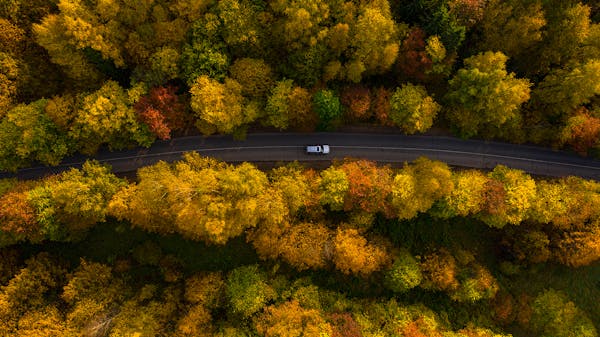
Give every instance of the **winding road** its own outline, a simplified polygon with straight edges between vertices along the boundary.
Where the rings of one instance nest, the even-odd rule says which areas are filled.
[[[442,161],[454,166],[485,169],[490,169],[499,164],[523,170],[531,174],[556,177],[574,175],[590,179],[600,180],[600,161],[582,157],[572,154],[541,147],[434,136],[409,136],[393,134],[353,133],[312,133],[308,134],[288,133],[257,133],[248,135],[246,141],[236,141],[230,136],[194,136],[177,138],[170,141],[158,141],[152,147],[113,152],[101,151],[93,158],[113,166],[114,173],[130,172],[140,167],[152,164],[161,160],[170,162],[180,159],[183,153],[193,151],[229,162],[240,162],[245,161],[257,163],[264,162],[292,161],[296,160],[305,162],[341,159],[348,157],[369,159],[382,163],[400,163],[413,160],[421,156]],[[16,173],[0,172],[0,178],[15,177],[23,179],[32,179],[63,171],[71,167],[79,167],[88,157],[76,156],[64,160],[59,166],[52,167],[40,166],[21,169]],[[331,154],[324,156],[304,154],[304,146],[309,144],[330,144]]]

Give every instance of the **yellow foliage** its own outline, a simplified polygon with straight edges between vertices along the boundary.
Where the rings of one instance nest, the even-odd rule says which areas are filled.
[[[370,243],[354,229],[338,229],[334,239],[334,244],[333,261],[337,269],[346,274],[356,274],[367,275],[373,272],[380,270],[391,262],[391,257],[383,246]]]
[[[318,310],[302,308],[297,301],[293,300],[282,304],[278,306],[270,306],[266,308],[264,313],[255,321],[255,327],[260,334],[266,337],[290,337],[313,336],[330,336],[332,332],[331,326],[326,321],[322,315]]]

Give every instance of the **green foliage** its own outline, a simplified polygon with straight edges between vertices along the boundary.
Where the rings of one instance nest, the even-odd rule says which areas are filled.
[[[134,93],[134,90],[128,92],[113,81],[108,81],[98,90],[82,97],[79,103],[69,135],[80,147],[82,153],[90,155],[95,153],[102,145],[106,144],[112,149],[121,149],[136,144],[149,147],[156,137],[149,131],[148,127],[138,122],[133,108],[130,93]]]
[[[13,170],[29,165],[35,160],[47,165],[58,165],[62,158],[71,152],[68,143],[67,138],[44,112],[47,100],[40,100],[27,105],[20,105],[10,109],[0,122],[0,170]]]
[[[502,53],[485,52],[465,59],[465,68],[459,70],[455,76],[449,81],[450,89],[446,96],[448,103],[449,113],[448,117],[459,131],[460,135],[464,137],[471,137],[484,130],[489,131],[499,130],[503,125],[520,118],[519,109],[521,105],[529,99],[531,83],[525,79],[516,79],[514,73],[507,73],[505,64],[508,58]]]
[[[407,251],[402,250],[395,258],[395,260],[391,268],[386,273],[386,286],[393,291],[400,293],[405,292],[417,286],[421,283],[422,277],[420,266],[416,259]]]
[[[342,170],[332,166],[321,172],[320,189],[321,193],[320,198],[321,203],[329,206],[331,210],[342,210],[343,208],[345,196],[349,188],[349,182],[345,172]]]
[[[532,305],[531,325],[541,336],[555,337],[570,336],[577,336],[594,337],[598,335],[594,326],[588,317],[578,308],[568,298],[564,293],[553,289],[548,289],[537,296]]]
[[[391,109],[390,117],[393,122],[408,134],[412,134],[416,132],[425,132],[431,127],[436,116],[441,107],[434,101],[432,97],[428,96],[425,88],[421,86],[417,86],[407,83],[398,88],[392,96],[390,101]]]
[[[342,106],[339,98],[333,91],[329,90],[320,90],[313,96],[313,100],[314,108],[319,118],[320,122],[319,127],[324,130],[334,128],[335,124],[342,116]]]
[[[266,276],[255,264],[234,269],[228,274],[226,284],[226,294],[228,302],[228,308],[231,313],[242,318],[248,318],[264,307],[266,303],[273,299],[276,295],[275,291],[266,283]]]

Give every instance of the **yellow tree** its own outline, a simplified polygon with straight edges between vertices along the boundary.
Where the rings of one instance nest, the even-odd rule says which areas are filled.
[[[221,133],[232,133],[244,125],[251,122],[257,118],[258,110],[251,104],[247,104],[242,94],[242,87],[236,80],[226,78],[223,84],[204,75],[196,79],[190,90],[192,96],[190,104],[197,117],[196,125],[203,134],[208,135],[218,132]]]
[[[360,235],[356,229],[344,229],[338,228],[333,241],[334,248],[333,255],[333,261],[337,269],[346,274],[352,274],[367,275],[382,269],[391,262],[391,258],[384,245],[376,243],[369,243],[366,238]]]
[[[536,195],[536,183],[531,177],[522,171],[499,165],[489,174],[490,178],[501,183],[504,190],[501,211],[494,214],[488,212],[480,213],[479,217],[490,226],[500,228],[507,224],[517,225],[526,218],[535,199]]]
[[[332,329],[329,323],[326,321],[321,312],[315,309],[304,309],[297,301],[293,300],[276,306],[275,305],[267,307],[262,315],[255,320],[255,325],[256,329],[262,336],[269,337],[291,337],[314,336],[328,336],[332,334]]]

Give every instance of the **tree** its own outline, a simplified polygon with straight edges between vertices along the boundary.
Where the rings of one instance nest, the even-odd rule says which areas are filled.
[[[489,175],[489,177],[498,181],[503,185],[503,200],[500,201],[504,206],[499,207],[497,211],[482,213],[479,217],[488,225],[492,227],[502,228],[507,224],[517,225],[526,218],[536,196],[536,183],[531,177],[522,171],[508,168],[499,164]]]
[[[81,170],[77,169],[72,169],[63,173],[28,192],[28,201],[35,207],[38,220],[46,237],[52,240],[73,240],[78,239],[92,226],[106,220],[108,202],[117,191],[126,184],[110,172],[110,167],[102,166],[95,162],[85,162]]]
[[[570,336],[574,335],[588,337],[596,337],[597,333],[591,320],[572,302],[568,298],[564,293],[553,289],[548,289],[539,294],[535,299],[532,305],[531,327],[542,336],[551,336],[555,337]]]
[[[421,286],[426,289],[441,290],[453,290],[458,288],[459,284],[457,279],[458,267],[455,259],[446,249],[439,249],[441,250],[426,255],[421,262],[421,268],[423,279]]]
[[[361,11],[356,21],[354,29],[355,34],[351,42],[351,51],[348,57],[350,60],[346,67],[346,76],[351,82],[358,83],[365,76],[378,74],[382,74],[388,71],[394,63],[398,54],[399,46],[397,41],[400,29],[393,20],[388,6],[383,6],[379,8],[375,6],[365,6]]]
[[[553,254],[556,260],[563,264],[573,267],[587,266],[600,259],[600,225],[597,221],[583,226],[579,225],[567,230],[558,232],[557,234],[553,235],[552,244],[555,248]]]
[[[115,195],[109,204],[109,212],[115,217],[128,220],[134,225],[149,231],[165,234],[177,232],[189,239],[202,241],[215,244],[225,244],[230,238],[240,235],[248,228],[254,227],[261,221],[269,224],[283,222],[287,214],[283,198],[269,189],[266,175],[247,162],[236,167],[227,165],[213,159],[203,158],[196,153],[184,155],[184,160],[171,166],[163,162],[138,170],[139,183],[125,188]]]
[[[598,144],[598,140],[600,137],[600,119],[590,115],[585,107],[582,107],[577,110],[576,114],[570,117],[560,133],[559,140],[561,144],[569,144],[578,154],[585,156],[588,154],[588,150]]]
[[[62,158],[71,152],[66,137],[43,111],[47,101],[39,100],[28,105],[20,105],[10,109],[0,122],[0,169],[14,171],[21,167],[27,166],[33,161],[38,161],[47,165],[58,165]]]
[[[404,250],[398,253],[392,266],[386,273],[385,284],[392,291],[400,293],[405,292],[419,285],[422,280],[422,275],[420,266],[416,259],[408,251]]]
[[[119,84],[113,81],[107,81],[100,89],[81,98],[69,136],[81,146],[80,152],[90,155],[96,153],[100,146],[106,144],[112,149],[121,149],[131,145],[136,144],[148,147],[155,139],[146,126],[137,121],[131,100],[135,98],[135,87],[128,91],[124,90]]]
[[[185,107],[178,96],[176,95],[177,87],[171,86],[164,87],[153,87],[148,95],[142,97],[135,103],[134,108],[139,120],[147,125],[152,133],[158,138],[163,140],[170,139],[173,130],[184,129],[186,122]]]
[[[237,129],[257,118],[257,110],[251,105],[247,104],[242,95],[242,87],[237,81],[227,78],[223,84],[204,75],[197,78],[190,90],[192,96],[190,105],[197,118],[196,125],[203,134],[208,135],[218,132],[223,133],[232,133]]]
[[[425,212],[431,208],[435,202],[451,193],[454,188],[449,167],[444,163],[421,157],[416,160],[413,165],[407,165],[394,176],[391,195],[391,204],[395,211],[396,215],[399,219],[409,219],[414,217],[420,212]]]
[[[320,173],[321,178],[319,188],[321,193],[319,198],[321,203],[329,206],[331,210],[342,210],[344,205],[346,194],[350,187],[350,183],[344,170],[331,166]]]
[[[396,64],[396,69],[401,78],[405,78],[412,81],[416,81],[420,83],[434,79],[436,75],[442,75],[446,76],[449,71],[451,58],[448,57],[446,49],[436,34],[426,39],[426,33],[420,27],[415,27],[409,31],[408,35],[402,42],[399,55]]]
[[[527,79],[516,79],[514,73],[507,73],[505,64],[508,58],[500,52],[484,52],[468,58],[464,60],[465,68],[460,69],[453,78],[449,81],[450,89],[446,95],[449,111],[448,117],[462,137],[471,137],[483,130],[498,130],[511,121],[520,118],[519,107],[529,99],[530,83]]]
[[[346,274],[358,274],[364,276],[368,275],[385,267],[390,261],[390,257],[384,246],[379,244],[369,243],[364,237],[360,235],[356,229],[344,229],[338,228],[333,241],[334,246],[333,261],[337,269]]]
[[[266,275],[255,265],[251,265],[236,268],[228,274],[226,284],[226,294],[228,302],[228,308],[231,313],[242,318],[248,318],[263,308],[267,302],[274,298],[276,295],[275,291],[266,283]]]
[[[426,132],[432,125],[434,119],[440,109],[440,105],[436,103],[432,97],[428,96],[425,88],[421,86],[417,86],[407,83],[396,89],[395,93],[391,96],[391,113],[389,117],[398,126],[402,128],[405,133],[410,134],[417,132]]]
[[[265,108],[267,124],[282,129],[293,128],[308,131],[314,130],[316,123],[317,116],[313,110],[312,96],[306,89],[293,85],[293,80],[283,80],[276,83],[272,89],[267,100],[267,104]]]
[[[519,59],[522,54],[527,52],[541,41],[543,37],[542,31],[546,23],[545,15],[540,2],[525,3],[520,1],[513,1],[491,0],[488,3],[483,13],[483,17],[480,23],[482,31],[481,38],[479,45],[479,50],[493,50],[502,52],[509,57]]]
[[[287,166],[282,166],[275,168],[270,172],[269,177],[271,181],[271,186],[275,189],[281,192],[285,201],[290,214],[291,216],[295,215],[303,208],[308,205],[311,207],[316,207],[319,203],[314,201],[317,193],[308,181],[303,168],[298,165],[291,164]]]
[[[383,87],[380,87],[374,90],[374,98],[372,103],[372,107],[375,117],[381,125],[392,125],[392,122],[390,118],[391,110],[390,98],[392,95],[391,91]]]
[[[241,86],[242,94],[251,98],[260,100],[264,98],[274,84],[273,74],[270,66],[261,59],[241,58],[234,61],[229,70],[231,78],[237,81]]]
[[[592,59],[584,63],[580,63],[570,67],[558,68],[551,71],[536,87],[533,92],[533,103],[536,108],[543,110],[548,117],[561,119],[582,105],[589,103],[592,98],[600,93],[600,60],[596,59]]]
[[[273,305],[266,308],[264,313],[255,321],[256,330],[262,335],[266,337],[291,337],[312,336],[331,335],[332,331],[330,324],[326,321],[321,312],[315,309],[306,309],[300,306],[297,301],[289,301],[277,306]]]
[[[280,255],[282,259],[300,271],[311,268],[314,269],[324,268],[327,264],[329,259],[330,242],[332,234],[328,228],[321,224],[302,223],[300,224],[292,225],[289,230],[284,235],[279,238],[280,241],[278,245],[280,250]]]
[[[370,90],[364,86],[357,85],[345,87],[341,94],[341,102],[345,108],[345,116],[350,121],[361,121],[368,120],[371,116],[371,112],[370,108],[371,102],[371,97]]]
[[[28,192],[31,187],[29,184],[19,183],[11,188],[0,196],[0,246],[17,243],[17,241],[28,240],[31,242],[37,242],[42,240],[43,236],[40,225],[37,218],[36,210],[28,198]]]
[[[320,126],[321,129],[328,129],[333,128],[335,124],[339,121],[339,119],[342,115],[342,106],[340,101],[337,95],[333,91],[329,90],[320,90],[313,96],[313,100],[314,108],[319,118]]]
[[[476,214],[481,211],[484,206],[485,200],[485,190],[488,179],[484,174],[476,170],[466,170],[452,173],[452,178],[454,182],[454,188],[448,195],[441,199],[436,210],[435,209],[434,215],[446,218],[458,216],[465,217]]]
[[[359,209],[365,212],[370,213],[380,212],[389,215],[391,211],[387,202],[390,194],[391,178],[392,173],[389,167],[377,167],[375,163],[363,160],[356,161],[347,161],[339,167],[344,172],[348,181],[349,187],[344,198],[344,210],[349,211],[355,209]]]

